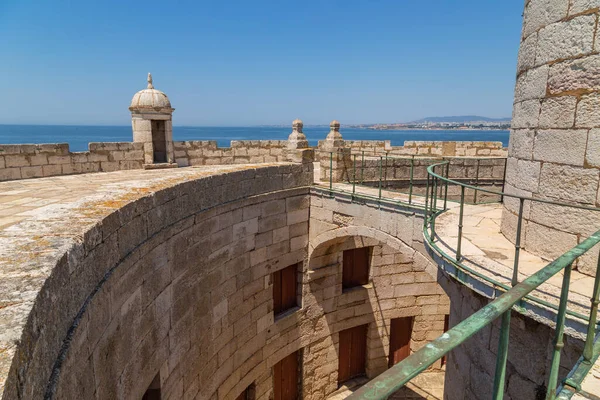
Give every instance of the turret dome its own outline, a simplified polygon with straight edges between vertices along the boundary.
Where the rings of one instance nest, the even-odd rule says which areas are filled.
[[[136,93],[133,97],[129,108],[130,110],[139,109],[166,109],[164,108],[172,109],[171,104],[166,94],[165,93],[154,88],[150,72],[148,75],[148,84],[147,88]]]

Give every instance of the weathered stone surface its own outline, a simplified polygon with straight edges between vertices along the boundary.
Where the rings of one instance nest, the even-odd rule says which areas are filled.
[[[526,3],[523,24],[523,36],[526,37],[537,30],[563,18],[567,16],[567,10],[569,5],[567,1],[537,0],[531,0]]]
[[[538,47],[536,55],[536,64],[539,65],[553,61],[581,55],[586,55],[591,53],[593,49],[594,32],[596,24],[596,15],[585,15],[549,25],[541,29],[538,36]],[[553,5],[558,2],[552,1]]]
[[[535,131],[526,129],[513,129],[510,134],[509,138],[508,153],[511,158],[516,158],[528,160],[532,160],[534,139]]]
[[[512,129],[526,128],[530,128],[535,127],[538,125],[539,116],[541,105],[539,100],[525,100],[527,101],[518,102],[514,104],[512,120],[511,125]]]
[[[507,165],[506,180],[517,188],[534,192],[537,191],[540,182],[540,176],[541,162],[512,159],[508,159]]]
[[[590,166],[600,168],[600,129],[591,129],[588,134],[588,138],[585,156],[585,163]]]
[[[539,193],[543,196],[564,201],[570,201],[588,204],[595,204],[599,177],[599,171],[596,169],[586,169],[570,166],[545,163],[541,169],[541,173],[539,177]]]
[[[532,68],[535,64],[536,49],[538,36],[537,32],[526,37],[521,43],[518,56],[517,70],[517,74],[521,74],[522,72]]]
[[[579,166],[583,166],[587,139],[587,130],[574,130],[542,130],[536,132],[533,152],[534,156],[534,160]]]
[[[527,71],[521,74],[517,80],[514,98],[515,102],[520,102],[525,100],[538,99],[545,97],[549,70],[549,66],[544,65],[539,67],[527,70]]]
[[[600,90],[600,55],[593,55],[577,59],[560,62],[551,66],[548,81],[548,90],[553,94],[558,94],[566,91],[587,90]]]
[[[590,12],[595,10],[593,9],[598,9],[600,6],[600,0],[570,0],[569,15],[574,15],[579,14],[585,12]]]
[[[600,126],[600,96],[597,92],[589,95],[582,96],[577,106],[577,112],[576,127],[585,127],[589,128],[596,127]]]
[[[539,128],[568,128],[573,127],[575,119],[575,114],[577,99],[575,96],[561,96],[548,98],[542,101],[539,122]]]

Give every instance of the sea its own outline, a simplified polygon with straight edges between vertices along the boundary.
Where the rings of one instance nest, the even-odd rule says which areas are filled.
[[[73,125],[0,125],[0,144],[31,144],[54,143],[69,143],[71,151],[87,151],[89,142],[126,142],[132,140],[132,126],[95,126]],[[340,131],[345,140],[390,140],[392,145],[401,146],[406,140],[435,141],[498,141],[503,143],[504,147],[508,146],[509,131],[491,130],[375,130],[360,128],[348,128],[342,127]],[[231,140],[286,140],[291,131],[291,127],[278,126],[220,127],[207,127],[173,126],[173,137],[175,141],[192,140],[215,140],[220,147],[229,147]],[[324,139],[329,131],[328,126],[304,126],[304,132],[311,145],[316,145],[318,141]]]

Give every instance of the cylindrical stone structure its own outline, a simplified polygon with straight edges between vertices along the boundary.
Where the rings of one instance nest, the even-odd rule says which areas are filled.
[[[523,26],[519,54],[506,176],[505,192],[514,194],[566,203],[597,207],[599,202],[600,148],[600,41],[596,34],[600,2],[586,0],[526,0],[523,18]],[[524,249],[549,260],[554,259],[600,228],[600,212],[582,210],[528,201],[524,201],[521,244]],[[505,198],[501,230],[510,241],[515,241],[520,200]],[[594,274],[597,250],[593,250],[578,261],[577,268],[583,273]]]

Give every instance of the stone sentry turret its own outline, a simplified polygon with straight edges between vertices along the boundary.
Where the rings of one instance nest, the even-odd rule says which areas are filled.
[[[506,175],[506,192],[514,194],[593,207],[599,206],[600,148],[600,56],[597,52],[600,40],[597,34],[598,2],[579,0],[529,0],[525,2],[523,27],[518,62],[512,124]],[[523,213],[524,218],[521,242],[526,250],[552,260],[600,228],[600,212],[581,210],[535,202],[525,201]],[[506,198],[502,221],[502,231],[511,241],[515,240],[519,203],[517,199]],[[578,263],[577,268],[586,274],[595,274],[595,258],[599,252],[595,250],[587,253]]]
[[[172,114],[175,109],[171,107],[171,104],[166,94],[154,88],[153,84],[152,75],[148,72],[148,81],[147,88],[138,92],[134,95],[129,108],[132,116],[133,142],[144,143],[144,168],[156,168],[175,167],[178,165],[174,161],[173,141],[172,134]]]

